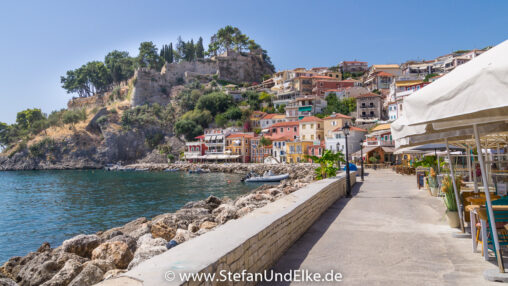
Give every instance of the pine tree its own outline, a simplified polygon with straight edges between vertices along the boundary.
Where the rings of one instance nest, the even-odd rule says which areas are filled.
[[[196,44],[195,50],[196,54],[196,58],[199,59],[205,58],[204,57],[204,53],[203,40],[201,36]]]
[[[173,46],[171,42],[168,47],[168,63],[173,63],[174,59],[174,55]]]

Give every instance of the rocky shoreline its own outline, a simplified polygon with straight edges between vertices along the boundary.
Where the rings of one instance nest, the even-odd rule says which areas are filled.
[[[290,173],[289,178],[276,185],[264,185],[247,194],[233,200],[229,198],[219,198],[211,196],[206,199],[187,203],[179,211],[159,215],[151,219],[139,218],[124,225],[94,234],[81,234],[67,240],[60,246],[53,248],[47,243],[43,243],[39,249],[23,257],[11,257],[0,269],[0,285],[15,285],[30,286],[34,285],[55,286],[69,285],[73,286],[92,285],[125,272],[144,261],[190,239],[205,233],[226,222],[243,216],[255,209],[259,208],[301,188],[313,180],[315,164],[281,164],[277,165],[232,163],[228,164],[192,164],[186,163],[164,164],[142,163],[121,167],[125,169],[160,171],[177,169],[183,171],[194,170],[198,168],[212,172],[245,173],[252,171],[259,173],[270,170],[277,174]]]

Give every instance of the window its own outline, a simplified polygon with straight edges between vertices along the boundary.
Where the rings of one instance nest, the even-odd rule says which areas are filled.
[[[311,135],[311,140],[314,140],[314,135]]]
[[[283,132],[283,128],[281,126],[280,131],[282,134]]]
[[[370,107],[374,107],[374,103],[372,102],[370,102]]]
[[[318,122],[317,126],[318,130],[320,128],[320,124]]]
[[[374,116],[374,112],[372,111],[370,111],[370,115],[373,116]]]
[[[306,124],[302,124],[302,129],[306,129]]]
[[[363,101],[361,107],[366,107],[366,105]]]
[[[294,132],[297,132],[297,127],[294,127]]]
[[[362,112],[362,116],[365,116],[367,114],[364,112]]]
[[[305,140],[305,135],[302,135],[302,139]]]

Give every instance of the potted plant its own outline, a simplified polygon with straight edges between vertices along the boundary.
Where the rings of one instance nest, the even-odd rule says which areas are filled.
[[[457,228],[461,225],[460,224],[458,212],[458,208],[456,203],[456,199],[452,181],[450,176],[443,177],[442,187],[442,191],[444,194],[444,202],[447,208],[446,213],[447,219],[450,227]],[[459,192],[460,192],[460,178],[457,178],[458,183],[456,184]]]
[[[438,194],[438,186],[436,172],[435,174],[434,168],[431,167],[429,173],[427,180],[428,178],[428,185],[430,189],[430,192],[432,196],[437,196]]]

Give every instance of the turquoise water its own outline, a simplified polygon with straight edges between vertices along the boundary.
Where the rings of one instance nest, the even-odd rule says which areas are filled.
[[[259,186],[259,184],[244,184],[240,182],[240,175],[219,173],[191,174],[180,172],[109,172],[101,170],[71,170],[67,171],[28,171],[0,172],[0,263],[13,256],[24,256],[30,251],[35,251],[44,241],[48,241],[54,248],[64,240],[80,233],[93,233],[121,225],[142,216],[149,218],[162,213],[174,212],[190,201],[203,199],[211,195],[234,198]]]

